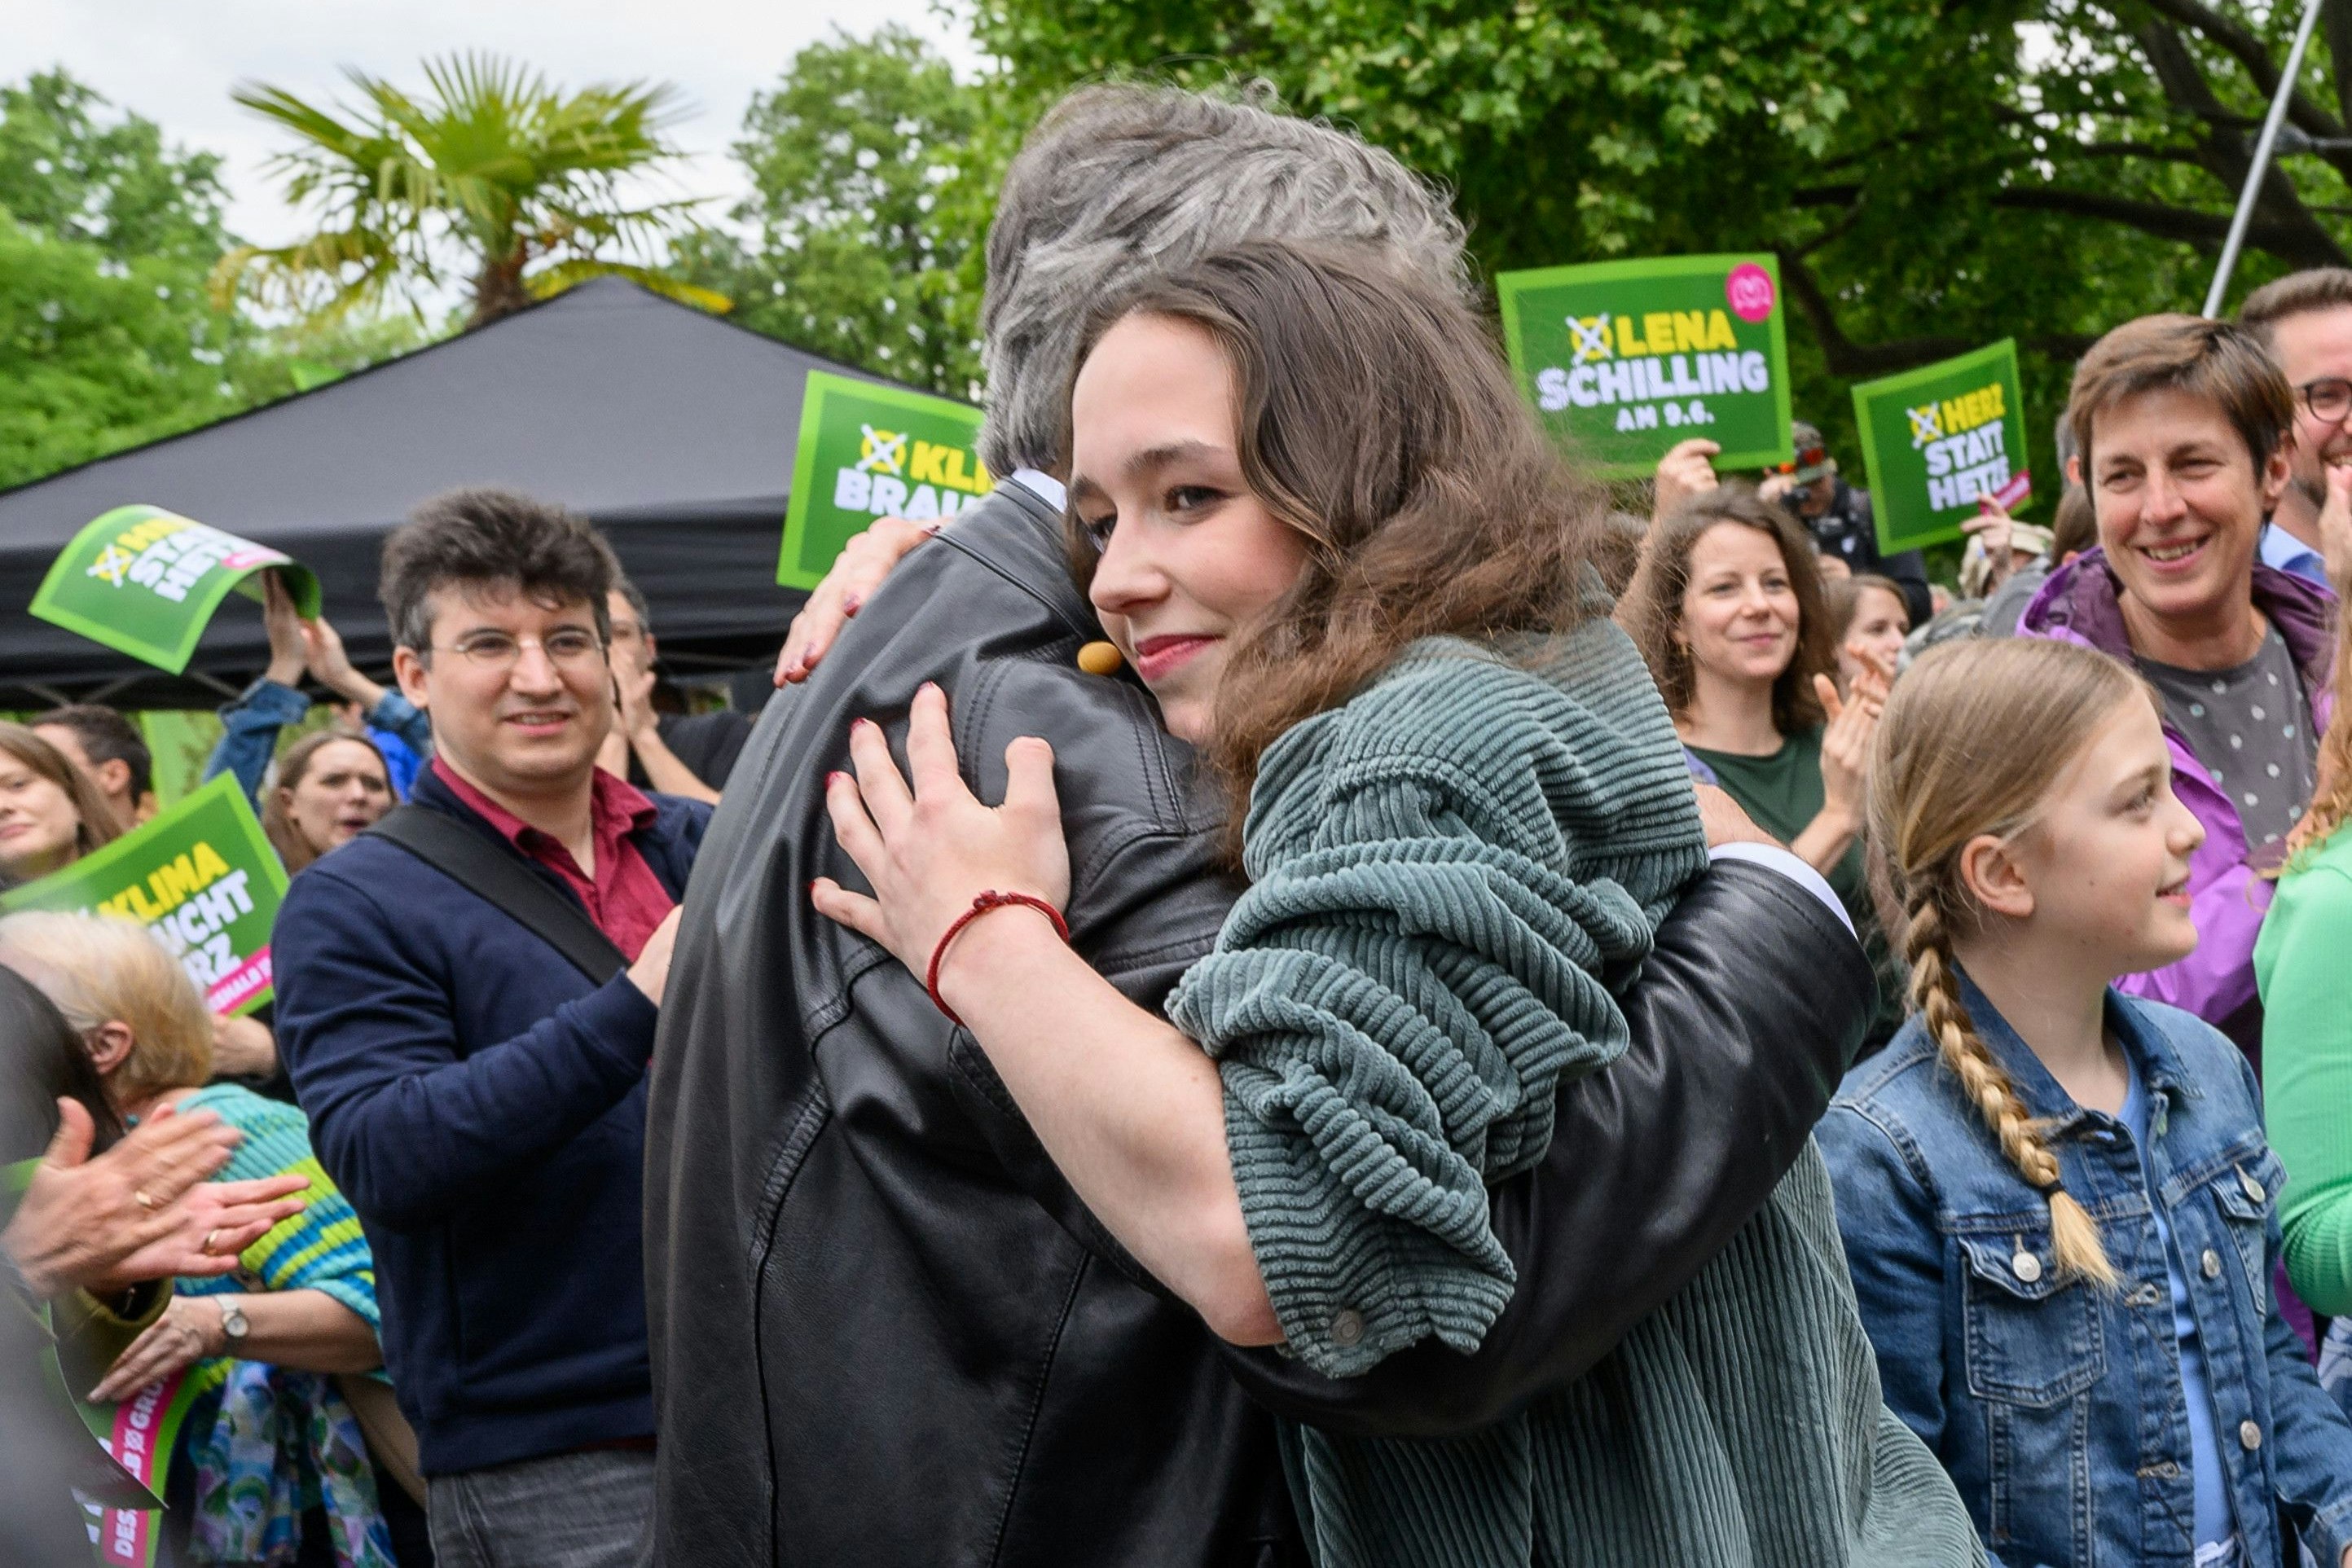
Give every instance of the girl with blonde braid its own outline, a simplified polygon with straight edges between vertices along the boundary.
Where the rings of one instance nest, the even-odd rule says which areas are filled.
[[[1862,1316],[1876,1351],[1886,1401],[1944,1462],[1997,1564],[2243,1568],[2294,1560],[2288,1531],[2321,1563],[2352,1568],[2352,1425],[2326,1394],[2271,1295],[2282,1167],[2265,1143],[2252,1071],[2225,1036],[2188,1012],[2118,992],[2116,979],[2177,961],[2195,947],[2187,882],[2203,829],[2172,793],[2170,760],[2153,694],[2129,668],[2086,647],[2007,639],[1949,643],[1923,657],[1894,689],[1875,737],[1868,825],[1882,904],[1910,968],[1911,1017],[1884,1052],[1853,1070],[1820,1129]]]

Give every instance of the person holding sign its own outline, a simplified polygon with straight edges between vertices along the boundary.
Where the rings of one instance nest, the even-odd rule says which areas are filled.
[[[273,570],[264,576],[264,622],[270,651],[266,671],[219,714],[225,733],[204,768],[206,781],[224,772],[234,773],[257,808],[266,809],[263,784],[282,728],[301,719],[311,705],[299,686],[307,673],[362,715],[369,728],[387,732],[419,758],[431,751],[432,731],[428,717],[400,693],[378,685],[351,664],[338,632],[323,616],[303,619],[294,598]]]
[[[2334,706],[2330,680],[2336,601],[2327,589],[2257,559],[2263,521],[2290,483],[2294,396],[2274,361],[2245,328],[2187,316],[2149,316],[2113,329],[2086,354],[2075,372],[2067,414],[2079,449],[2074,464],[2095,507],[2099,548],[2053,571],[2020,621],[2020,634],[2081,642],[2135,665],[2159,691],[2178,794],[2205,827],[2206,838],[2191,862],[2190,899],[2200,942],[2189,956],[2118,983],[2125,992],[2178,1005],[2217,1025],[2258,1058],[2261,1021],[2252,956],[2271,887],[2258,871],[2273,860],[2314,793],[2319,735]]]
[[[169,1309],[173,1275],[210,1277],[233,1271],[242,1251],[303,1207],[301,1176],[240,1182],[208,1180],[229,1162],[241,1135],[209,1111],[162,1113],[126,1132],[107,1098],[85,1044],[49,999],[16,972],[0,964],[0,1162],[15,1179],[0,1186],[0,1560],[16,1568],[86,1568],[91,1560],[78,1500],[69,1491],[104,1464],[89,1427],[63,1396],[50,1365],[69,1358],[95,1379],[119,1351]]]

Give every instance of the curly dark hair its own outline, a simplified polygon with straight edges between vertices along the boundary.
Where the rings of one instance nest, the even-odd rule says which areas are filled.
[[[1310,542],[1299,580],[1265,614],[1235,638],[1218,686],[1205,753],[1228,789],[1234,850],[1262,752],[1297,723],[1347,701],[1415,640],[1444,633],[1485,641],[1507,632],[1562,631],[1607,608],[1592,561],[1608,507],[1601,491],[1572,476],[1518,393],[1486,327],[1452,288],[1390,265],[1371,250],[1255,242],[1234,246],[1112,297],[1087,321],[1078,367],[1114,324],[1131,316],[1150,315],[1196,326],[1218,344],[1234,371],[1237,457],[1247,486],[1276,517]],[[1065,518],[1070,562],[1082,589],[1090,583],[1097,553],[1074,509]]]
[[[608,596],[615,570],[613,553],[593,526],[562,507],[509,491],[477,488],[450,491],[425,502],[384,541],[379,590],[394,643],[429,661],[434,612],[429,598],[436,590],[454,585],[509,586],[542,603],[586,602],[592,609],[599,637],[610,639]]]
[[[1622,621],[1642,651],[1669,709],[1678,719],[1686,716],[1695,693],[1695,674],[1689,650],[1678,636],[1690,576],[1690,555],[1699,538],[1719,524],[1733,523],[1758,529],[1775,540],[1799,607],[1796,651],[1771,689],[1774,727],[1784,737],[1822,724],[1824,716],[1811,677],[1836,673],[1835,640],[1824,596],[1816,548],[1805,530],[1780,507],[1760,500],[1752,486],[1731,483],[1690,498],[1657,525],[1649,542],[1649,555],[1628,593]]]

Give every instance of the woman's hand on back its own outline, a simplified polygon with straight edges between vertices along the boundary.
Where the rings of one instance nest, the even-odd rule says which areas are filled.
[[[804,681],[840,634],[846,622],[878,591],[901,558],[937,533],[942,523],[885,517],[853,537],[790,624],[772,678],[778,687]]]
[[[819,912],[884,946],[916,975],[924,976],[942,936],[984,891],[1028,894],[1061,909],[1069,895],[1068,859],[1053,779],[1053,749],[1040,737],[1017,737],[1006,749],[1008,781],[1003,805],[987,807],[966,787],[959,770],[944,692],[927,682],[911,705],[907,747],[911,781],[901,775],[879,727],[862,718],[852,727],[851,750],[855,775],[835,772],[827,782],[827,805],[840,842],[875,892],[871,897],[849,892],[829,877],[813,883],[812,900]]]

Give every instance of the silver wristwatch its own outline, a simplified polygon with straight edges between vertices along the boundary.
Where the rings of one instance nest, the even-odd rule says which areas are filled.
[[[227,1354],[233,1356],[239,1355],[249,1331],[249,1322],[239,1305],[232,1300],[224,1299],[219,1307],[223,1331],[226,1338]]]

